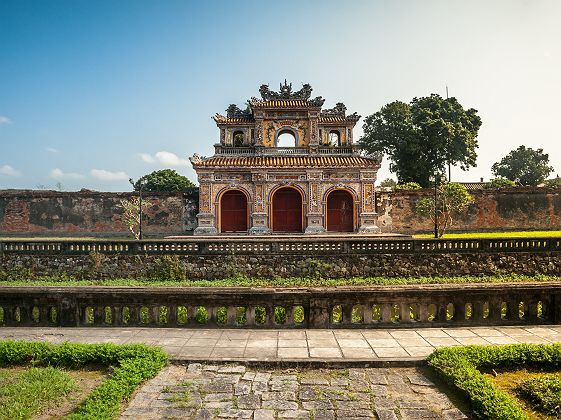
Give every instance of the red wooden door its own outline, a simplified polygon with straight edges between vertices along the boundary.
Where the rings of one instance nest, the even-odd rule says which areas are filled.
[[[327,200],[327,230],[335,232],[354,232],[353,219],[353,198],[349,192],[341,190],[337,190],[330,193]]]
[[[273,231],[278,232],[302,232],[302,201],[300,193],[293,188],[281,188],[274,193],[273,200]]]
[[[221,196],[220,214],[221,232],[243,232],[248,230],[247,219],[247,200],[245,194],[240,191],[232,190],[225,193]]]

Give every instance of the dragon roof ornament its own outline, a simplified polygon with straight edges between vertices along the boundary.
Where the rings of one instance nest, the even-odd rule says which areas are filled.
[[[278,93],[269,89],[269,85],[265,84],[261,85],[259,89],[261,96],[264,101],[283,100],[300,100],[309,101],[316,106],[320,106],[323,105],[324,99],[320,96],[310,99],[312,91],[313,90],[310,84],[303,84],[301,89],[293,92],[292,83],[288,83],[285,78],[284,84],[280,84]]]

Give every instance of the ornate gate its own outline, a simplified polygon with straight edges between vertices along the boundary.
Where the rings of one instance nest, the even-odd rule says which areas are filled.
[[[302,198],[300,194],[296,189],[289,187],[284,187],[277,190],[273,196],[272,228],[274,232],[302,232],[303,227],[302,218]]]
[[[328,195],[327,202],[327,225],[326,227],[328,231],[337,232],[354,232],[354,220],[353,197],[349,192],[342,190],[335,190]]]
[[[229,232],[246,232],[248,229],[247,199],[244,193],[238,190],[226,191],[221,197],[220,204],[220,224],[222,233]]]

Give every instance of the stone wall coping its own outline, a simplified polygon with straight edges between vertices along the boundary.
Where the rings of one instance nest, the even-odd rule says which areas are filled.
[[[0,189],[0,198],[17,198],[21,199],[32,198],[38,198],[75,197],[79,198],[104,196],[111,197],[126,197],[137,196],[138,192],[129,191],[123,192],[113,192],[88,190],[80,191],[57,191],[53,190],[5,189]],[[165,197],[198,196],[198,187],[192,188],[194,189],[178,192],[143,192],[143,196],[148,197]]]
[[[413,293],[434,292],[480,292],[484,293],[497,292],[502,294],[514,291],[549,290],[554,291],[561,290],[561,281],[552,281],[550,282],[526,282],[522,283],[516,282],[494,283],[432,284],[415,285],[367,286],[306,287],[283,288],[267,287],[156,287],[134,286],[0,286],[0,295],[15,294],[45,294],[78,294],[83,295],[94,294],[119,293],[135,295],[151,294],[156,295],[202,295],[212,300],[212,296],[226,295],[231,296],[238,294],[263,295],[286,295],[296,294],[300,296],[307,295],[319,295],[323,296],[332,295],[340,296],[345,294],[384,293],[408,292]]]

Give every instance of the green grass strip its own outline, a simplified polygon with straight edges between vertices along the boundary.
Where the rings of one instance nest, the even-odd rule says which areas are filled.
[[[493,239],[508,238],[530,238],[553,237],[561,237],[561,232],[559,229],[554,231],[520,231],[498,232],[477,232],[455,233],[444,234],[443,239],[475,239],[482,238],[480,239],[489,238]],[[413,238],[421,238],[425,239],[430,238],[434,238],[434,234],[416,234]]]
[[[15,373],[7,377],[0,374],[0,419],[4,420],[21,419],[25,419],[30,418],[39,411],[62,398],[76,387],[74,380],[65,372],[53,367],[46,367],[42,368],[32,367],[24,371]]]
[[[98,364],[115,367],[108,379],[95,388],[92,392],[70,417],[72,419],[112,419],[117,417],[120,411],[121,403],[129,398],[137,387],[146,380],[155,376],[167,362],[167,355],[160,349],[140,344],[134,345],[94,344],[66,343],[58,345],[48,343],[5,340],[0,342],[0,366],[6,366],[27,364],[38,365],[50,365],[58,367],[80,368],[87,365]]]
[[[517,367],[524,365],[555,367],[561,366],[561,344],[542,345],[526,344],[515,344],[517,345],[494,346],[471,346],[436,349],[428,358],[428,364],[447,380],[461,390],[468,397],[474,412],[478,418],[487,419],[509,420],[514,419],[527,419],[527,416],[514,399],[498,388],[479,370],[500,367]]]
[[[360,277],[331,279],[319,277],[274,278],[270,279],[240,276],[229,278],[213,280],[161,280],[153,278],[146,278],[96,279],[92,280],[76,279],[67,276],[53,277],[38,277],[30,279],[0,277],[0,286],[138,286],[161,287],[271,287],[279,288],[300,287],[372,286],[413,285],[432,284],[507,283],[544,282],[561,281],[561,276],[541,275],[530,276],[507,274],[508,275],[476,276],[422,277]]]

